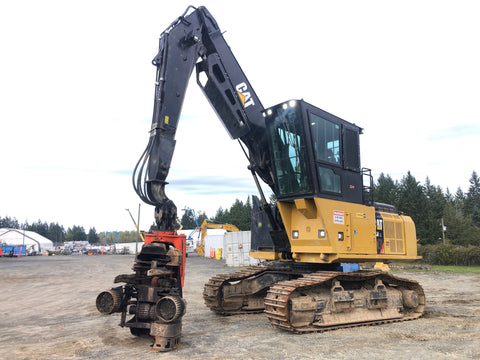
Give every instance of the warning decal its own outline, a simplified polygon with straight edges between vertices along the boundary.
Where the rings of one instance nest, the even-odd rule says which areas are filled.
[[[336,210],[334,210],[333,213],[333,220],[334,224],[337,224],[344,225],[344,211]]]

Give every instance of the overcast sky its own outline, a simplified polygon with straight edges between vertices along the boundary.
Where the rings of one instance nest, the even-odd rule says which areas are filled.
[[[362,166],[371,168],[375,177],[383,171],[399,181],[409,170],[422,184],[428,175],[432,183],[454,193],[458,187],[467,191],[472,170],[480,171],[478,158],[480,139],[480,35],[479,6],[476,1],[214,1],[204,0],[204,4],[216,19],[236,57],[266,108],[292,98],[301,98],[365,129],[361,139]],[[125,209],[129,208],[136,219],[140,201],[131,184],[131,173],[148,140],[152,112],[155,70],[150,61],[157,54],[159,34],[190,5],[191,1],[3,1],[0,6],[0,155],[0,216],[16,217],[19,222],[57,222],[66,227],[76,225],[103,230],[134,230],[134,225]],[[181,209],[186,206],[213,216],[218,207],[228,208],[236,198],[246,201],[248,195],[256,192],[243,154],[237,143],[231,140],[195,83],[191,81],[177,135],[177,145],[168,181],[167,194]],[[153,208],[142,203],[140,226],[146,229],[153,221]]]

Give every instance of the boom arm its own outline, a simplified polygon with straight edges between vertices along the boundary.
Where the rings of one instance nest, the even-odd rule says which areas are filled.
[[[135,168],[132,179],[135,190],[144,202],[155,206],[155,217],[159,230],[166,231],[173,230],[176,217],[176,206],[165,194],[165,186],[175,145],[175,135],[188,82],[195,66],[197,74],[197,82],[233,140],[238,139],[247,147],[251,171],[273,188],[273,178],[267,140],[265,136],[265,123],[262,113],[263,107],[221,33],[217,23],[205,7],[190,7],[160,35],[159,51],[151,63],[157,67],[155,89],[154,108],[149,142]]]

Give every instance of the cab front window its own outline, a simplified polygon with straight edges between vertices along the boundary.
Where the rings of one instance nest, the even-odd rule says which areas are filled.
[[[271,135],[276,174],[280,195],[311,192],[311,185],[306,158],[307,154],[306,149],[306,141],[301,119],[298,115],[296,107],[292,106],[275,108],[273,120],[269,125],[269,130]]]

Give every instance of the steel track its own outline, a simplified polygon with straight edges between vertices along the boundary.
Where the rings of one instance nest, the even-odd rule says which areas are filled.
[[[315,273],[303,275],[305,276],[298,279],[280,282],[271,286],[265,299],[265,313],[272,324],[276,327],[297,333],[307,333],[328,331],[345,328],[383,324],[417,319],[422,315],[425,307],[425,296],[422,288],[417,282],[400,278],[381,272],[355,273],[326,272],[321,271]],[[374,321],[359,322],[332,326],[325,327],[321,327],[313,325],[301,327],[294,327],[289,320],[289,299],[295,291],[300,291],[319,286],[326,282],[336,279],[341,280],[360,281],[364,281],[376,278],[380,278],[385,284],[389,285],[402,286],[410,290],[416,291],[419,297],[419,305],[414,309],[405,312],[403,318],[391,319],[385,319]]]
[[[205,283],[203,295],[206,306],[211,310],[222,315],[230,315],[250,313],[262,313],[264,309],[244,311],[246,310],[228,310],[223,308],[223,297],[222,286],[227,282],[240,281],[260,274],[270,269],[262,267],[250,267],[245,270],[229,274],[219,274],[209,279],[208,283]]]

